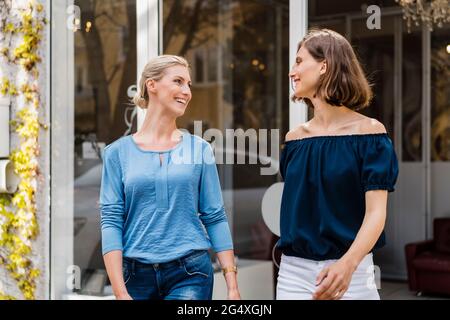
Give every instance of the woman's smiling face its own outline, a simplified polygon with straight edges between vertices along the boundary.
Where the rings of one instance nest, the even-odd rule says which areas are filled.
[[[322,74],[324,74],[326,69],[324,61],[320,62],[316,61],[313,57],[303,45],[297,53],[296,60],[289,74],[292,82],[294,91],[294,95],[298,98],[310,98],[310,99],[314,96],[320,78]]]
[[[150,80],[147,84],[147,88],[148,92],[153,94],[159,102],[168,112],[172,113],[177,117],[182,116],[184,113],[192,97],[191,89],[190,88],[192,84],[188,68],[181,66],[168,67],[164,72],[164,76],[158,81]]]

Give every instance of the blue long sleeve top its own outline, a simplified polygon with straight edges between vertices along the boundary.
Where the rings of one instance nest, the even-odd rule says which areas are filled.
[[[339,259],[347,252],[356,237],[365,216],[365,192],[372,190],[386,190],[392,193],[398,174],[398,162],[392,143],[386,133],[370,134],[335,136],[318,136],[288,141],[282,153],[280,170],[285,183],[282,197],[281,212],[281,235],[278,246],[284,254],[314,260]],[[375,250],[386,244],[384,231],[374,246]]]
[[[104,160],[100,196],[102,247],[103,254],[116,250],[122,250],[124,257],[132,258],[144,263],[162,263],[177,259],[195,250],[213,249],[217,252],[233,249],[232,239],[224,206],[215,160],[211,146],[203,139],[185,132],[180,143],[174,148],[164,151],[143,151],[135,142],[131,135],[123,137],[106,147],[103,153]]]

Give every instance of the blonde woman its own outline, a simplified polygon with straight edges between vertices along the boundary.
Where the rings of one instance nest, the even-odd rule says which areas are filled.
[[[207,142],[177,128],[176,119],[183,115],[191,99],[191,80],[187,61],[179,56],[164,55],[152,59],[145,67],[134,103],[147,111],[144,123],[137,133],[119,139],[105,148],[100,202],[101,214],[102,247],[106,269],[117,299],[127,299],[208,300],[212,298],[213,270],[208,251],[211,245],[216,252],[226,280],[229,299],[239,299],[232,240],[222,198],[218,175],[211,147]]]
[[[314,109],[314,118],[289,132],[286,137],[286,144],[282,154],[280,170],[285,182],[281,208],[281,235],[278,246],[283,252],[277,284],[277,299],[380,299],[375,284],[372,251],[383,246],[385,242],[383,230],[385,225],[388,192],[393,192],[398,173],[397,158],[391,141],[383,125],[376,120],[364,116],[356,111],[368,106],[372,97],[372,91],[350,44],[343,36],[331,30],[312,30],[299,44],[295,63],[290,73],[290,77],[294,86],[294,100],[303,100]]]

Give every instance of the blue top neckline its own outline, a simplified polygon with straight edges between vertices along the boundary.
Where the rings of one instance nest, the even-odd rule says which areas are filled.
[[[290,141],[285,141],[285,144],[304,141],[313,140],[333,139],[344,138],[349,138],[370,137],[385,136],[389,137],[387,132],[385,133],[378,133],[360,134],[356,134],[336,135],[325,135],[311,136],[298,139],[288,140]]]
[[[168,153],[180,147],[183,143],[185,139],[185,136],[189,133],[185,132],[182,132],[181,139],[174,147],[167,149],[158,151],[156,150],[145,150],[140,147],[139,146],[136,142],[133,137],[133,133],[128,136],[135,148],[139,151],[143,153]]]

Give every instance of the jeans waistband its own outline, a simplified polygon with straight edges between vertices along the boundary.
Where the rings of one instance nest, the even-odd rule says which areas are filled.
[[[135,259],[130,258],[126,257],[123,257],[123,260],[131,265],[133,272],[136,267],[142,268],[163,269],[171,268],[172,267],[184,265],[184,263],[186,260],[194,258],[202,255],[208,252],[207,250],[194,250],[188,254],[178,259],[167,262],[150,264],[141,262]]]

